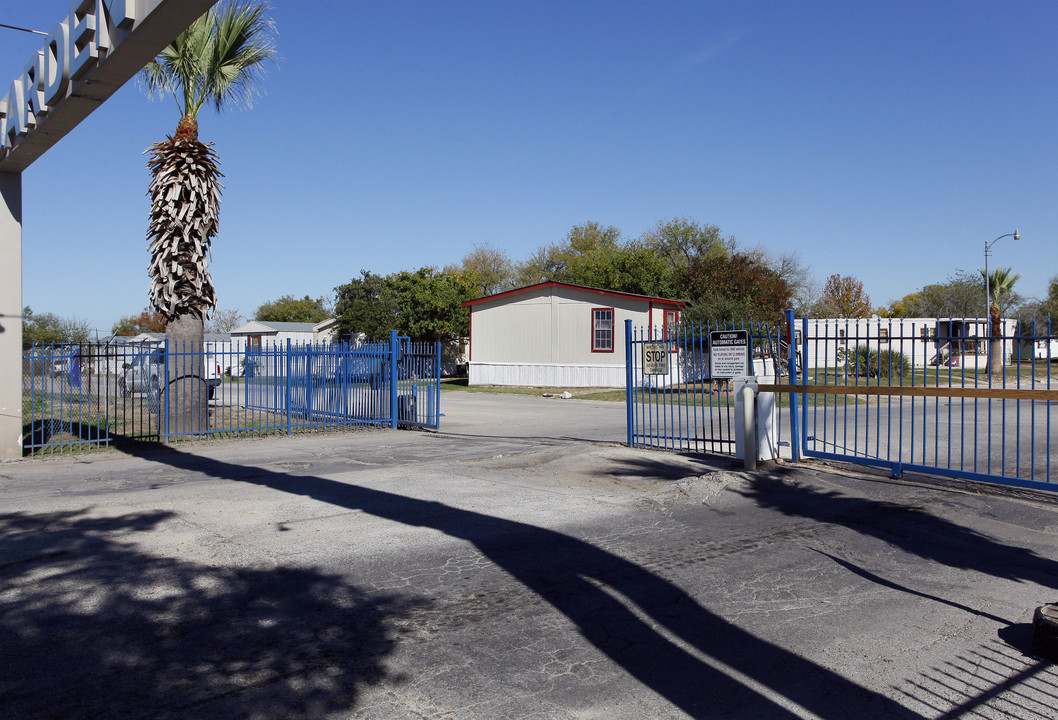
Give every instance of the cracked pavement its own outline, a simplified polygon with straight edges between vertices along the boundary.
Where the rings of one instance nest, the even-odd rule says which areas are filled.
[[[1058,497],[907,475],[901,480],[831,467],[775,465],[745,474],[727,460],[622,448],[623,405],[449,392],[441,432],[375,432],[184,444],[173,447],[0,464],[0,718],[428,718],[941,718],[1052,718],[1058,703],[1058,671],[1032,654],[1030,613],[1058,595]]]

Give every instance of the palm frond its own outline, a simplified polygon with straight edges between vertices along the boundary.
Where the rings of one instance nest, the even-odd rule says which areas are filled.
[[[265,62],[273,57],[275,53],[273,44],[274,24],[265,14],[265,5],[254,4],[247,2],[232,2],[220,10],[214,27],[215,33],[209,72],[211,80],[209,96],[218,112],[228,102],[250,107],[256,93],[257,83]]]
[[[141,80],[150,98],[171,93],[176,97],[184,116],[196,117],[204,102],[211,101],[218,111],[231,104],[250,108],[265,62],[274,57],[274,24],[267,16],[268,4],[249,0],[233,0],[221,8],[212,8],[193,23],[167,46],[142,71]]]
[[[999,267],[990,272],[986,278],[983,268],[980,271],[981,276],[987,283],[991,297],[997,302],[1001,299],[1013,293],[1013,287],[1022,276],[1018,273],[1014,273],[1012,268]]]

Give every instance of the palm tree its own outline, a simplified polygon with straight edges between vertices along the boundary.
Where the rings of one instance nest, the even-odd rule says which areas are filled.
[[[1022,275],[1011,272],[1013,268],[1005,268],[999,267],[986,276],[984,269],[980,270],[981,275],[987,284],[991,302],[989,312],[991,323],[990,334],[993,339],[990,342],[987,363],[989,373],[998,374],[1001,370],[1004,363],[1001,335],[1002,336],[1001,305],[1005,306],[1014,296],[1013,287]]]
[[[151,256],[149,270],[151,304],[168,319],[167,338],[173,351],[169,361],[170,381],[179,380],[175,388],[180,401],[171,403],[170,417],[181,423],[181,428],[171,427],[171,432],[194,431],[204,427],[208,412],[203,396],[201,357],[204,321],[218,303],[208,267],[211,240],[217,235],[221,185],[217,157],[211,145],[199,142],[197,114],[208,101],[219,111],[229,104],[250,106],[265,62],[274,56],[274,25],[266,14],[266,4],[235,0],[220,8],[211,8],[168,45],[142,72],[149,97],[172,94],[182,113],[174,135],[148,148],[151,207],[147,237]],[[178,355],[194,351],[198,356]]]
[[[1014,295],[1013,288],[1022,275],[1012,272],[1012,268],[1005,268],[999,267],[992,271],[986,279],[993,307],[1001,312],[1006,309],[1005,306]],[[984,270],[980,270],[981,276],[985,277]]]

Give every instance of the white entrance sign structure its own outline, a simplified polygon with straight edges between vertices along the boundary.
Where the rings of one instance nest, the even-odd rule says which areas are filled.
[[[218,0],[72,0],[67,15],[58,22],[0,99],[0,280],[0,459],[13,459],[22,457],[22,192],[21,173],[136,74],[170,42]]]
[[[644,375],[668,375],[670,363],[669,358],[670,354],[668,344],[663,342],[649,342],[643,344],[643,349],[642,366]]]
[[[748,330],[733,330],[731,331],[711,331],[710,336],[710,365],[712,378],[730,378],[744,376],[748,374],[749,344]]]

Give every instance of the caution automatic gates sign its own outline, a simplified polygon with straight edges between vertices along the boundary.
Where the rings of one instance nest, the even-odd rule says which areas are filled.
[[[710,331],[710,360],[711,374],[713,378],[729,378],[747,375],[749,366],[749,333],[745,330],[733,330],[729,331]]]

